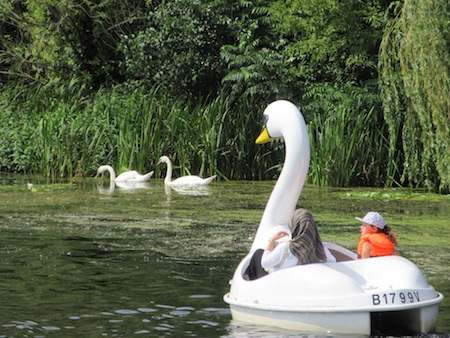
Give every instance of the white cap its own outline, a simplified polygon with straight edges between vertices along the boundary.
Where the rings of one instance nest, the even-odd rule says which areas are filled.
[[[384,228],[386,225],[386,223],[382,216],[379,213],[375,212],[368,212],[364,217],[363,219],[356,217],[355,218],[360,221],[364,223],[366,223],[375,226],[380,229],[384,229]]]

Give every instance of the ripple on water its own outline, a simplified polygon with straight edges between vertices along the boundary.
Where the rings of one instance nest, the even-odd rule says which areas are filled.
[[[138,311],[130,309],[118,309],[120,310],[117,310],[114,312],[118,314],[131,315],[139,313]]]
[[[204,308],[203,311],[214,313],[222,314],[226,315],[230,314],[230,309],[228,308],[218,308],[211,307],[207,308]]]
[[[197,295],[190,295],[189,298],[198,299],[206,298],[210,298],[211,296],[212,295],[203,294],[199,294]]]
[[[151,332],[148,330],[138,330],[140,331],[136,331],[135,334],[147,334]]]
[[[174,310],[176,311],[172,311],[169,313],[173,316],[180,317],[188,316],[191,312],[192,311],[182,310]]]
[[[215,327],[219,325],[217,322],[213,322],[204,320],[200,320],[196,321],[189,321],[188,324],[199,325],[203,327]]]
[[[166,331],[170,330],[174,328],[174,326],[164,323],[162,323],[155,327],[156,330],[161,331]]]
[[[56,326],[42,326],[42,330],[43,329],[46,331],[57,331],[62,330],[58,327]]]
[[[139,308],[137,309],[139,312],[148,313],[155,312],[158,310],[151,308]]]

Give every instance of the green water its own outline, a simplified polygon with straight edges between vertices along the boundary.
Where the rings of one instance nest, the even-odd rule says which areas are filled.
[[[228,282],[240,260],[248,251],[274,182],[215,182],[208,188],[193,192],[166,190],[161,179],[153,179],[145,186],[136,190],[109,189],[109,185],[95,180],[49,184],[32,178],[0,176],[0,337],[100,337],[159,336],[190,337],[271,337],[281,335],[280,331],[269,328],[241,327],[232,321],[229,310],[221,298],[229,289]],[[323,240],[332,241],[354,250],[359,238],[359,223],[353,218],[371,210],[381,211],[396,233],[399,244],[398,251],[418,265],[432,285],[446,297],[440,308],[437,331],[440,336],[450,336],[450,278],[448,242],[450,229],[450,198],[418,191],[362,189],[318,189],[307,186],[302,193],[298,204],[311,210],[316,218]]]

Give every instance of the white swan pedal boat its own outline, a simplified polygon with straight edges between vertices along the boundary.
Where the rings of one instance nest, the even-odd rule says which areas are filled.
[[[427,333],[435,330],[438,316],[438,307],[443,299],[443,295],[430,286],[419,268],[409,260],[400,256],[389,256],[358,260],[356,254],[336,244],[324,242],[324,244],[336,258],[336,262],[301,265],[281,270],[255,280],[247,280],[244,276],[255,249],[265,248],[269,238],[282,227],[289,233],[288,223],[294,211],[306,178],[310,154],[309,141],[304,120],[299,110],[289,101],[276,101],[268,106],[265,111],[266,128],[256,142],[262,143],[277,137],[283,137],[286,145],[286,156],[283,169],[269,199],[258,228],[251,250],[238,266],[230,283],[230,292],[224,296],[224,301],[229,304],[232,317],[237,322],[274,326],[304,334],[309,333],[329,335],[350,334],[358,335]]]
[[[438,306],[444,297],[430,286],[421,272],[411,261],[399,256],[389,256],[358,260],[355,254],[344,248],[331,243],[324,243],[337,259],[337,263],[323,263],[302,265],[282,270],[253,281],[246,280],[242,277],[252,255],[248,255],[239,265],[231,282],[231,291],[223,298],[230,306],[231,313],[234,320],[256,324],[275,326],[303,333],[332,334],[405,334],[430,332],[435,329],[438,315]]]

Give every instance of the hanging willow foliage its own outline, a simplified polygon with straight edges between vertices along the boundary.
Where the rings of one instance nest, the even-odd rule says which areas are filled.
[[[447,192],[450,187],[450,87],[449,79],[450,68],[450,10],[448,1],[436,0],[405,0],[392,23],[385,31],[380,48],[379,66],[385,118],[389,126],[390,136],[390,149],[389,153],[391,165],[387,173],[393,180],[397,169],[396,164],[399,158],[398,152],[403,150],[403,164],[402,181],[414,186],[422,186]]]

